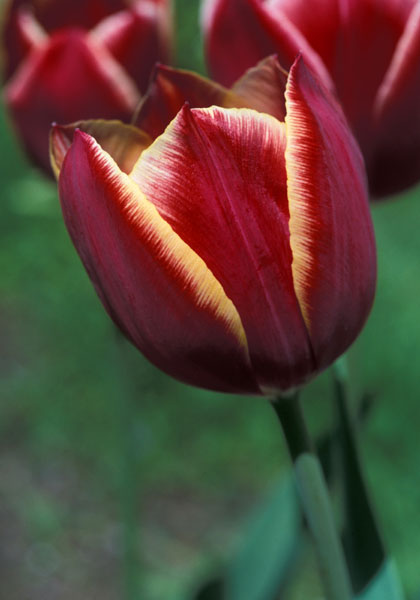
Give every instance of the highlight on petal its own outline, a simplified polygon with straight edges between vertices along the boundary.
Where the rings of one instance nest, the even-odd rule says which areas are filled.
[[[287,188],[284,153],[286,144],[285,126],[273,117],[247,109],[225,109],[216,107],[190,110],[186,105],[163,134],[142,154],[131,175],[141,189],[179,236],[204,260],[238,310],[247,337],[252,366],[260,388],[265,391],[285,389],[307,379],[315,370],[307,333],[294,291],[291,270],[292,257],[289,240]]]
[[[213,105],[226,106],[243,106],[245,102],[220,85],[193,72],[177,69],[162,65],[157,65],[147,92],[140,104],[133,119],[134,124],[150,134],[152,138],[158,137],[177,114],[186,102],[192,107],[209,107]]]
[[[286,157],[290,218],[290,241],[293,257],[292,267],[295,291],[310,335],[319,370],[328,365],[347,348],[359,332],[369,312],[373,299],[376,275],[376,262],[373,230],[367,198],[367,193],[362,158],[339,107],[333,97],[314,80],[300,57],[290,71],[286,94],[286,117],[287,139]]]
[[[250,368],[246,336],[236,308],[205,263],[173,230],[129,177],[121,172],[110,156],[87,134],[76,130],[73,143],[65,158],[59,180],[59,186],[64,216],[70,235],[104,305],[112,318],[138,348],[158,367],[182,381],[211,389],[242,393],[260,393]]]
[[[102,21],[92,32],[126,70],[131,77],[136,83],[142,93],[146,91],[152,69],[156,61],[168,62],[171,57],[172,44],[169,14],[169,8],[163,6],[159,3],[148,0],[143,0],[134,4],[130,10],[124,10],[110,16]]]
[[[130,173],[142,151],[150,145],[152,141],[149,135],[133,126],[124,124],[120,121],[90,120],[80,121],[67,125],[53,125],[50,135],[50,157],[54,175],[58,178],[65,157],[73,141],[74,133],[77,129],[89,134],[98,142],[102,149],[109,154],[124,173]]]
[[[17,128],[29,152],[45,170],[49,173],[48,133],[52,121],[65,123],[85,119],[96,118],[99,105],[102,118],[114,118],[128,121],[138,101],[138,93],[133,83],[106,50],[86,34],[76,30],[66,30],[51,37],[48,43],[31,53],[9,82],[5,90],[6,103],[12,115]],[[70,81],[72,86],[70,94],[68,87]]]
[[[370,185],[372,194],[380,196],[398,192],[418,181],[420,174],[420,113],[419,108],[420,86],[420,3],[416,3],[408,20],[404,33],[399,41],[389,68],[378,92],[374,108],[375,136],[376,142],[372,158],[368,163]]]

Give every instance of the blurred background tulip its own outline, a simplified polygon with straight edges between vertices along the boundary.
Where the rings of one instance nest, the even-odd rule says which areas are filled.
[[[420,3],[415,0],[352,0],[348,2],[333,0],[314,0],[310,4],[305,0],[204,0],[202,16],[208,64],[212,75],[225,85],[229,85],[247,69],[269,54],[278,53],[280,61],[286,68],[291,65],[297,53],[302,52],[307,63],[331,89],[335,89],[362,150],[366,164],[371,194],[378,197],[399,192],[420,180],[420,112],[417,105],[420,92]]]
[[[116,118],[128,121],[146,87],[155,61],[170,61],[172,24],[170,0],[79,0],[72,2],[57,0],[13,0],[7,5],[3,28],[5,100],[18,135],[33,162],[51,175],[48,152],[48,134],[52,121],[64,123],[87,118]]]
[[[153,144],[130,126],[100,122],[85,126],[103,144],[104,149],[78,123],[72,143],[68,138],[69,129],[56,127],[52,136],[52,151],[66,225],[79,254],[108,313],[127,336],[156,366],[182,381],[205,388],[234,393],[269,394],[301,385],[333,362],[355,340],[372,306],[376,277],[375,247],[361,154],[333,97],[312,77],[301,59],[296,59],[288,77],[278,78],[278,97],[285,97],[285,122],[251,109],[183,109]],[[113,151],[117,165],[104,150]],[[136,151],[139,159],[132,166]]]

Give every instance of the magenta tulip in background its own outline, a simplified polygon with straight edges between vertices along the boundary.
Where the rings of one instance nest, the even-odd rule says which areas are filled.
[[[3,34],[4,56],[5,101],[17,132],[27,152],[33,161],[51,175],[48,150],[48,135],[52,121],[66,123],[81,119],[101,118],[129,120],[136,105],[147,86],[151,71],[156,61],[168,61],[170,57],[172,24],[169,0],[73,0],[67,3],[60,0],[14,0],[7,5]]]
[[[306,62],[330,89],[335,89],[362,150],[366,164],[371,194],[378,197],[398,192],[420,181],[420,1],[410,0],[204,0],[202,17],[208,63],[212,76],[225,85],[229,85],[247,69],[269,54],[277,53],[282,64],[289,68],[300,51]]]

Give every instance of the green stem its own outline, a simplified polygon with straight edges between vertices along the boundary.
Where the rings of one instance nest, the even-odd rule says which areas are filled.
[[[352,595],[349,576],[342,547],[336,528],[331,504],[325,480],[318,458],[313,450],[311,440],[304,420],[304,416],[297,394],[289,397],[275,398],[272,403],[281,424],[293,463],[295,477],[298,491],[305,516],[314,541],[327,600],[351,600]]]

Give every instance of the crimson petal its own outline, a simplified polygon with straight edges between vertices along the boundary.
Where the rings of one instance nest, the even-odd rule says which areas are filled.
[[[259,393],[250,368],[246,337],[236,308],[227,297],[220,284],[202,260],[171,228],[128,176],[122,173],[114,162],[89,135],[76,130],[73,143],[65,158],[59,180],[59,188],[64,216],[68,230],[101,300],[112,318],[127,336],[154,364],[174,377],[191,384],[217,390],[242,393]]]
[[[373,229],[368,202],[363,161],[356,143],[338,106],[327,90],[317,84],[300,57],[290,70],[286,93],[286,114],[287,141],[286,158],[290,215],[290,237],[293,256],[293,273],[295,289],[310,336],[319,370],[328,365],[350,345],[360,330],[370,310],[373,300],[376,276],[376,261]]]
[[[247,336],[252,365],[260,387],[265,391],[287,389],[304,381],[314,372],[314,363],[306,330],[295,295],[291,271],[292,256],[289,242],[287,186],[284,153],[286,141],[284,124],[270,116],[247,109],[190,109],[186,106],[163,134],[141,156],[132,174],[133,179],[177,233],[206,263],[237,308]]]

